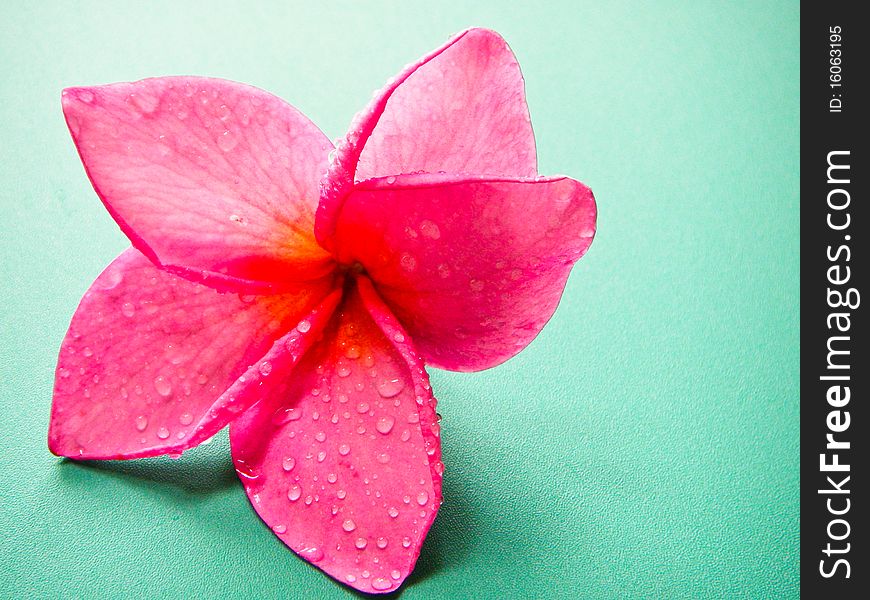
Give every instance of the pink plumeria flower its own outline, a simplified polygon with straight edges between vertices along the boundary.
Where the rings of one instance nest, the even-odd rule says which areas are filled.
[[[555,311],[570,270],[592,242],[597,211],[590,189],[570,177],[538,177],[535,147],[519,66],[504,40],[491,30],[469,29],[402,71],[357,117],[337,149],[312,122],[282,100],[256,88],[217,79],[171,77],[64,91],[62,108],[93,188],[132,243],[98,278],[82,299],[60,351],[49,434],[51,452],[76,459],[121,459],[178,454],[201,443],[229,424],[233,461],[255,510],[288,547],[336,579],[364,592],[394,591],[412,570],[443,497],[439,425],[425,364],[459,372],[486,369],[509,359],[533,339]]]

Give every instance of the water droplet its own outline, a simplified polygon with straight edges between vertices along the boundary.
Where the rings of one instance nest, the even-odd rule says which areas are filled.
[[[347,574],[349,575],[346,575],[346,580],[351,583],[357,582],[356,581],[357,579],[355,575],[351,574]]]
[[[272,421],[274,425],[282,425],[288,422],[299,420],[302,416],[302,408],[280,408],[273,414]]]
[[[411,541],[409,537],[404,537],[402,541],[402,543],[403,547],[407,548],[410,547],[411,543]]]
[[[437,225],[431,221],[425,220],[420,223],[420,229],[424,236],[429,238],[435,240],[439,239],[441,235],[440,231]]]
[[[319,442],[323,442],[326,440],[326,436],[325,432],[321,431],[315,434],[315,439]]]
[[[388,542],[386,538],[384,537],[378,537],[376,543],[377,547],[381,549],[385,548],[387,546]]]
[[[409,272],[413,272],[417,266],[417,261],[411,254],[407,253],[403,253],[400,258],[400,266],[405,270]]]
[[[356,539],[355,544],[356,548],[361,550],[364,549],[367,545],[367,541],[364,537],[360,537]]]
[[[373,589],[381,591],[388,590],[393,587],[393,583],[385,578],[374,578],[371,584]]]
[[[135,312],[135,306],[129,302],[125,302],[122,306],[121,310],[122,314],[128,318],[134,316]]]
[[[272,527],[273,532],[277,534],[282,534],[286,532],[287,531],[287,527],[283,524],[279,524]]]
[[[352,345],[346,350],[345,356],[349,359],[355,360],[355,359],[359,358],[360,354],[360,350],[358,346]]]
[[[260,364],[258,368],[259,371],[262,376],[267,376],[271,373],[273,368],[271,362],[263,360]]]
[[[296,463],[295,458],[291,457],[285,457],[282,462],[282,466],[283,470],[288,472],[294,469]]]
[[[404,389],[404,382],[399,378],[393,378],[389,379],[385,379],[378,384],[378,393],[384,398],[391,398],[399,394]]]
[[[62,378],[66,379],[70,376],[70,372],[68,369],[64,368],[60,368],[58,371],[58,375]]]
[[[308,332],[309,331],[311,327],[311,323],[307,320],[303,319],[298,324],[296,328],[299,332],[304,333]]]
[[[384,416],[379,419],[376,425],[376,430],[383,434],[387,434],[391,431],[393,427],[395,422],[395,417],[389,416]]]
[[[394,176],[389,176],[388,178],[387,176],[386,183],[389,185],[391,185],[395,183],[396,181],[396,177]]]
[[[351,369],[350,365],[343,361],[339,359],[337,367],[337,374],[341,377],[346,377],[350,375]]]
[[[301,496],[302,492],[301,486],[297,484],[292,484],[288,490],[287,496],[289,500],[294,502],[298,500]]]
[[[368,403],[366,402],[360,402],[357,407],[357,412],[361,414],[363,414],[369,411],[370,407]]]
[[[89,347],[85,347],[83,350],[83,354],[85,357],[89,357],[93,356],[93,352]]]
[[[170,434],[169,430],[165,427],[160,427],[157,432],[157,437],[164,440],[168,438]]]
[[[411,499],[409,495],[405,495],[403,498],[403,503],[408,504],[410,503]]]
[[[337,477],[335,473],[329,473],[327,476],[327,481],[332,484],[336,482],[337,481]]]
[[[345,490],[341,489],[339,489],[336,493],[337,498],[339,499],[343,499],[345,498],[347,493]]]
[[[318,462],[322,462],[325,460],[327,453],[324,451],[320,451],[317,456],[317,460]]]
[[[398,343],[403,343],[405,340],[405,336],[400,332],[396,332],[393,337],[394,340]]]
[[[128,99],[142,114],[149,114],[154,112],[157,108],[160,100],[155,96],[147,93],[137,92],[129,95]]]
[[[351,519],[347,519],[342,523],[342,527],[344,531],[349,532],[354,531],[356,527],[355,523]]]
[[[228,152],[235,148],[238,144],[238,140],[236,136],[230,131],[226,130],[218,137],[217,142],[218,147],[224,152]]]
[[[193,421],[193,415],[190,413],[186,412],[181,414],[179,418],[179,422],[183,425],[190,425]]]
[[[168,397],[172,392],[172,386],[170,381],[166,377],[162,375],[158,375],[154,380],[154,387],[158,394],[164,397]]]
[[[419,414],[415,412],[416,413],[413,413],[409,414],[407,420],[409,424],[415,424],[419,422]]]
[[[345,444],[341,444],[338,449],[339,454],[343,456],[345,456],[350,452],[350,448],[349,445]]]
[[[304,547],[297,551],[298,555],[307,560],[314,563],[321,561],[324,557],[323,551],[316,547]]]
[[[208,377],[205,373],[201,373],[197,376],[196,380],[198,384],[203,385],[208,381]]]
[[[421,506],[423,506],[427,504],[429,497],[427,492],[426,491],[422,491],[417,495],[416,499],[417,503]]]
[[[309,506],[311,505],[313,501],[313,497],[311,495],[307,495],[304,501],[305,505]]]
[[[148,418],[143,415],[139,415],[141,416],[136,417],[135,422],[136,429],[141,432],[147,428],[148,422]]]
[[[389,455],[386,453],[379,453],[376,458],[379,463],[384,464],[388,463],[390,459]]]

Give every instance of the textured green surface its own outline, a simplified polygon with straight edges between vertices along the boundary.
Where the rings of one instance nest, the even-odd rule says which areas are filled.
[[[258,521],[234,475],[225,434],[179,461],[149,460],[123,464],[77,465],[50,456],[45,441],[56,352],[76,304],[96,274],[127,245],[88,184],[62,120],[60,88],[170,74],[211,75],[252,83],[284,97],[336,138],[377,87],[406,64],[467,25],[486,25],[503,33],[523,65],[543,174],[570,173],[593,187],[600,205],[599,234],[589,253],[574,271],[555,319],[526,351],[504,366],[479,374],[432,373],[444,420],[445,503],[402,598],[559,598],[796,597],[798,592],[799,132],[798,3],[648,2],[634,4],[567,1],[545,10],[463,1],[446,4],[333,2],[314,8],[246,3],[223,5],[34,3],[28,8],[0,7],[0,167],[3,226],[0,236],[2,415],[0,419],[0,597],[248,597],[347,598],[353,594],[295,557]]]

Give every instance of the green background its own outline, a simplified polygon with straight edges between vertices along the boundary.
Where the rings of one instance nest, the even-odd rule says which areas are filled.
[[[51,457],[45,443],[56,352],[79,298],[103,267],[128,244],[92,192],[66,130],[60,107],[61,88],[176,74],[217,76],[255,84],[292,102],[334,139],[371,94],[403,66],[471,24],[495,28],[509,41],[523,68],[543,174],[569,173],[593,187],[600,207],[599,233],[588,255],[575,268],[555,317],[531,347],[503,366],[479,374],[431,373],[444,421],[445,502],[401,598],[746,598],[797,597],[799,584],[799,213],[799,11],[797,2],[562,2],[543,7],[462,1],[453,2],[205,3],[31,3],[0,8],[0,194],[3,222],[0,236],[2,409],[0,420],[0,596],[348,598],[353,594],[302,561],[280,543],[252,511],[232,468],[225,433],[178,461],[155,459],[124,463],[79,465]]]

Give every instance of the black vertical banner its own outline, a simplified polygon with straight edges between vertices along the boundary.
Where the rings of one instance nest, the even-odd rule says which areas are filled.
[[[870,388],[870,371],[866,301],[870,304],[870,293],[865,284],[870,264],[867,259],[868,213],[867,179],[870,175],[867,160],[867,130],[863,113],[868,109],[866,89],[868,69],[867,22],[858,17],[858,3],[823,2],[803,4],[801,24],[801,483],[801,588],[806,598],[870,598],[870,537],[866,528],[870,472],[866,469],[870,430],[866,405]]]

